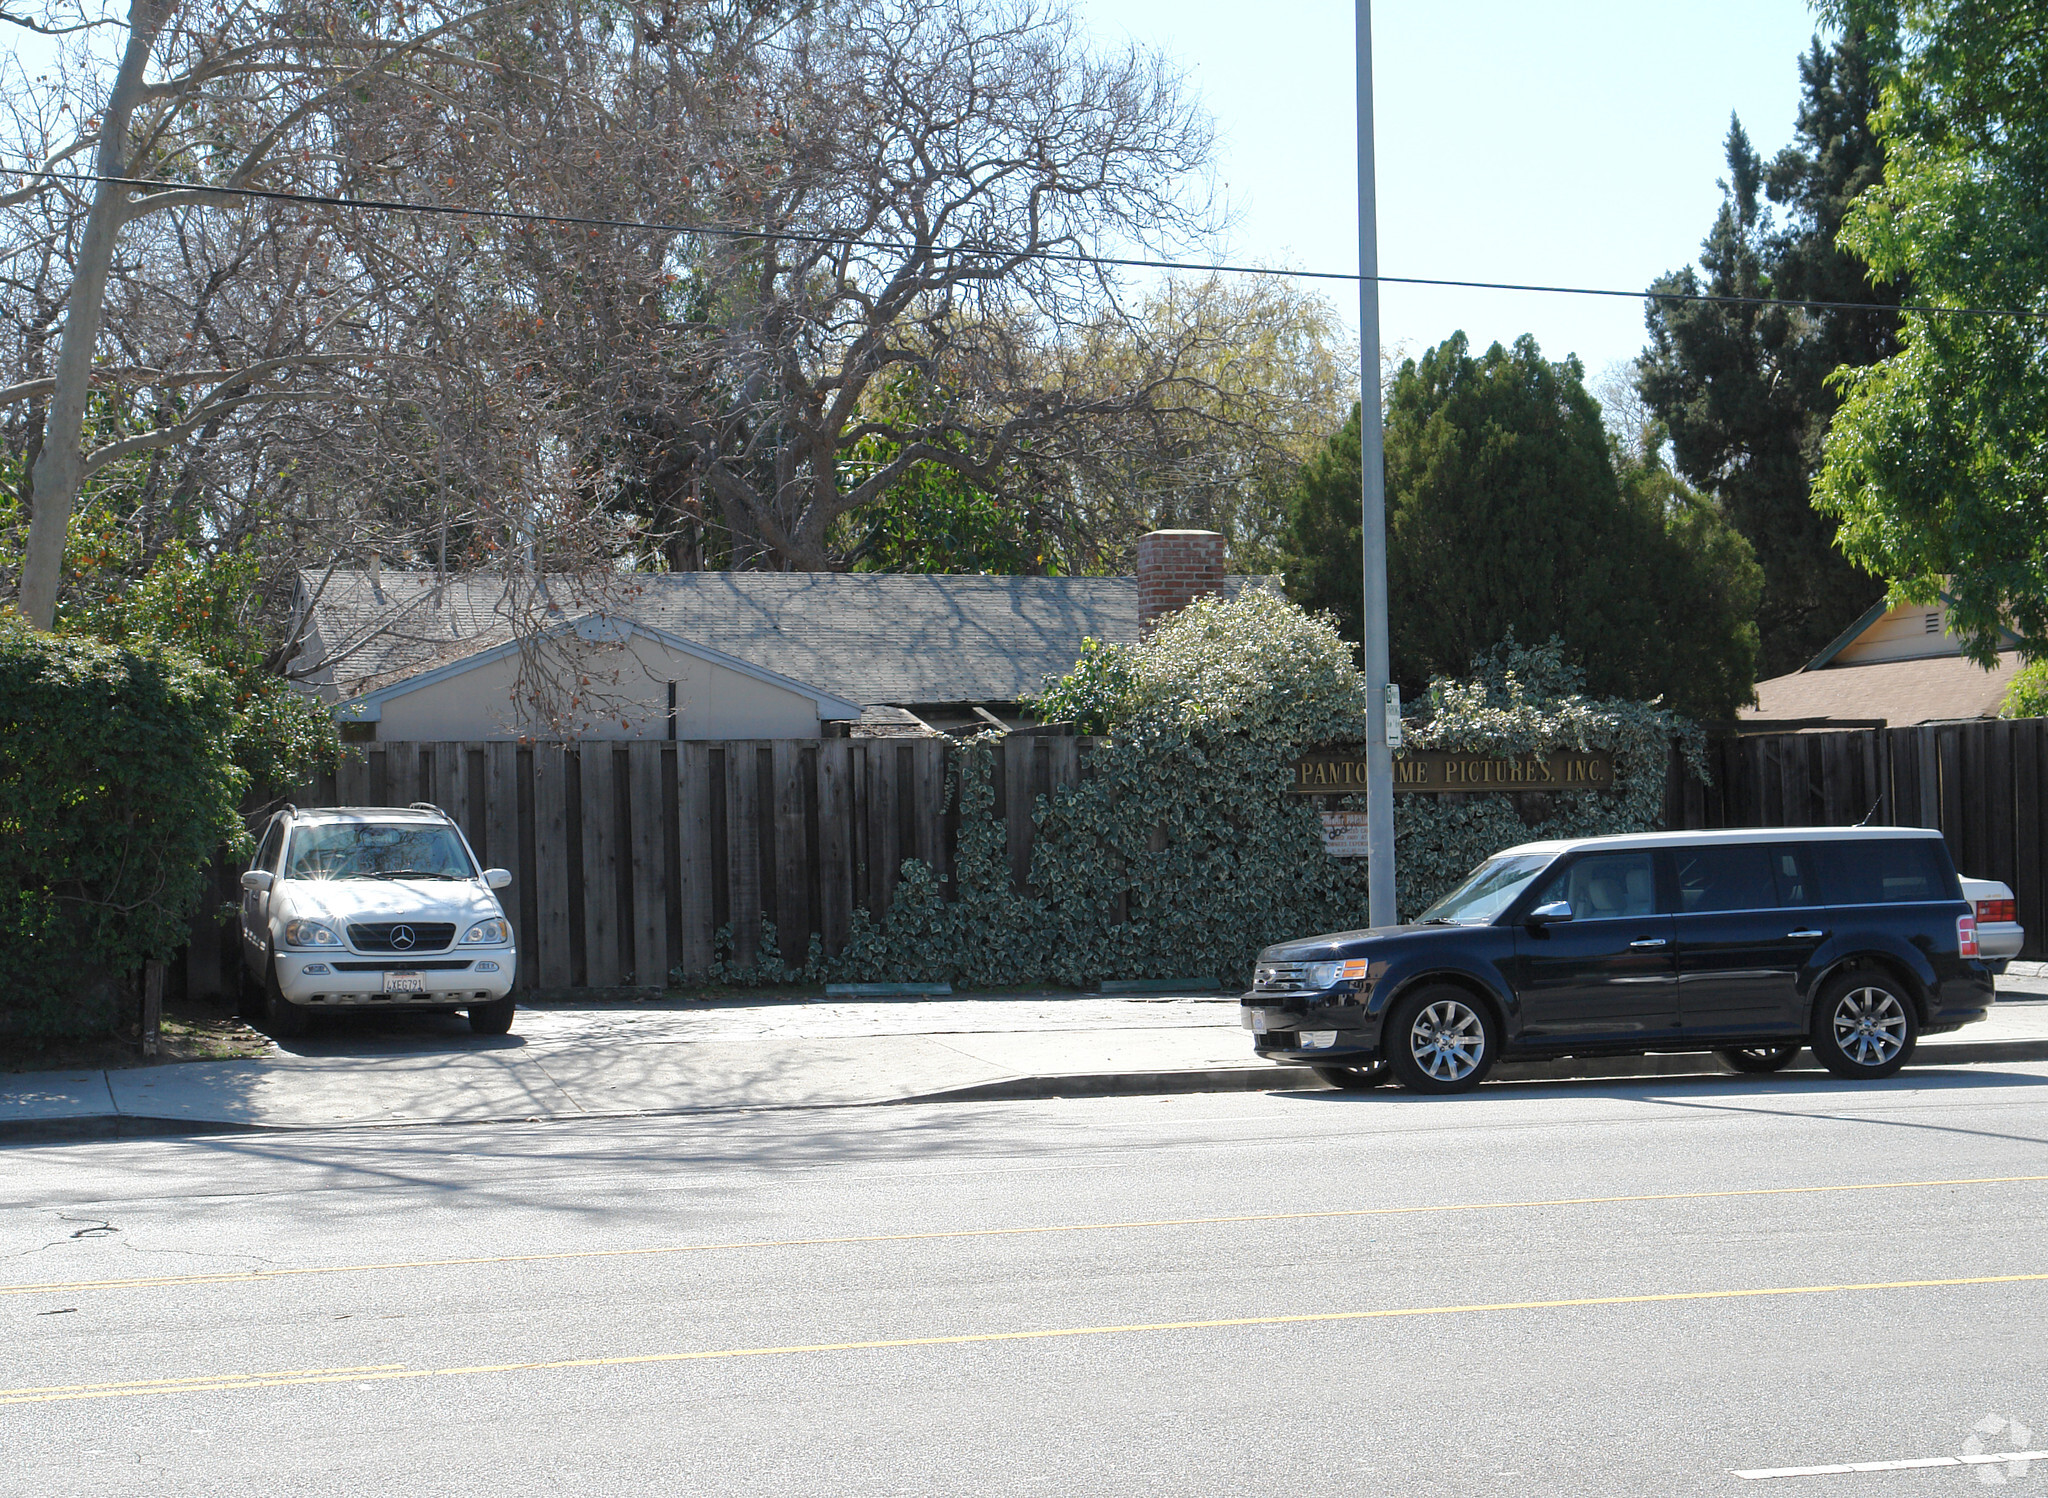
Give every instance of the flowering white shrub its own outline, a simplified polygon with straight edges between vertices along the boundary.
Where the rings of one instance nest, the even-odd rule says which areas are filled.
[[[1004,825],[993,817],[993,733],[960,746],[948,780],[961,812],[955,883],[948,891],[920,861],[907,860],[891,912],[879,923],[856,911],[852,940],[830,968],[839,979],[989,983],[1215,976],[1227,985],[1243,980],[1258,949],[1277,940],[1364,925],[1367,908],[1366,862],[1326,856],[1316,802],[1285,790],[1301,751],[1364,740],[1367,692],[1348,645],[1332,625],[1257,587],[1232,599],[1206,598],[1166,619],[1137,647],[1090,645],[1074,673],[1049,686],[1037,711],[1106,734],[1086,755],[1084,778],[1038,799],[1029,892],[1011,888]],[[1555,646],[1522,649],[1509,642],[1476,663],[1471,681],[1438,680],[1405,729],[1414,747],[1516,753],[1560,748],[1611,752],[1615,787],[1606,791],[1407,795],[1396,798],[1398,904],[1404,918],[1419,911],[1475,864],[1501,848],[1536,839],[1654,829],[1660,822],[1672,741],[1681,741],[1699,767],[1697,731],[1658,705],[1587,699]]]

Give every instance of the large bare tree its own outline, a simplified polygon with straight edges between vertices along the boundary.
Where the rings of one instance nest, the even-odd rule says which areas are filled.
[[[36,210],[62,244],[63,287],[44,288],[62,307],[50,365],[0,388],[0,404],[31,403],[40,418],[28,483],[31,517],[16,607],[40,628],[52,624],[70,518],[84,482],[138,451],[167,447],[212,428],[245,406],[278,400],[280,386],[322,363],[356,364],[366,351],[320,347],[326,340],[298,340],[227,367],[207,365],[208,340],[195,335],[157,362],[137,362],[108,347],[109,306],[138,228],[198,207],[248,214],[248,187],[314,194],[332,185],[335,110],[396,93],[432,93],[449,72],[504,65],[470,50],[477,32],[519,5],[450,6],[433,3],[368,9],[334,0],[291,0],[281,5],[205,5],[193,0],[130,0],[125,7],[74,0],[39,5],[0,0],[0,21],[84,38],[67,60],[65,114],[17,109],[11,147],[18,186],[0,194],[0,211]],[[88,412],[97,391],[122,404],[147,393],[157,410],[177,413],[88,448]],[[270,269],[276,285],[303,295],[309,260]],[[317,324],[347,326],[347,320],[318,315]],[[159,189],[138,183],[200,183]]]
[[[874,500],[918,463],[935,463],[992,484],[1025,456],[1042,470],[1082,456],[1183,379],[1176,348],[1161,345],[1115,367],[1089,355],[1105,315],[1119,315],[1119,273],[1089,258],[1185,247],[1215,225],[1203,180],[1211,141],[1206,121],[1178,75],[1155,51],[1095,49],[1064,7],[1034,0],[852,0],[764,28],[721,84],[689,95],[695,178],[679,197],[703,232],[676,241],[678,282],[661,302],[639,302],[641,356],[610,363],[612,402],[633,448],[663,471],[650,488],[712,501],[730,537],[733,563],[815,570],[832,567],[834,522]],[[875,391],[910,376],[923,396],[914,405],[876,401]],[[884,462],[849,463],[879,439],[890,451]]]

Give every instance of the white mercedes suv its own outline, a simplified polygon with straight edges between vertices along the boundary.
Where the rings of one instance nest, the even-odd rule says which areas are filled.
[[[275,1036],[303,1035],[313,1015],[323,1010],[366,1007],[450,1012],[464,1009],[478,1034],[505,1034],[513,1022],[516,955],[511,926],[495,893],[513,877],[504,869],[481,869],[462,831],[444,812],[423,802],[403,809],[347,807],[301,811],[289,805],[271,818],[251,866],[242,876],[241,925],[245,997],[260,1004],[266,1025]]]

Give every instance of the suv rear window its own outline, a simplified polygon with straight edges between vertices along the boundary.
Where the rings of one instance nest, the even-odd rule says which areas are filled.
[[[1961,898],[1950,865],[1937,838],[1830,841],[1811,845],[1821,867],[1822,887],[1831,905],[1859,905],[1939,901]]]

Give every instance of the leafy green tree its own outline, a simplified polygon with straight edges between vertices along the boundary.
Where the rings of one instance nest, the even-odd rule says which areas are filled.
[[[225,683],[229,720],[225,750],[254,786],[272,793],[299,782],[315,764],[331,761],[339,748],[334,723],[321,703],[292,687],[278,670],[292,645],[272,639],[262,613],[262,561],[251,546],[234,546],[196,534],[153,536],[137,520],[136,492],[125,464],[89,481],[70,517],[55,632],[144,651],[166,646],[212,669]],[[0,487],[0,568],[17,559],[20,528],[6,523],[19,501]]]
[[[2019,718],[2048,716],[2048,661],[2037,660],[2021,668],[2016,674],[2008,689],[2001,707],[2001,717]]]
[[[1894,597],[1917,604],[1950,599],[1950,622],[1980,664],[1995,661],[2004,627],[2017,634],[2028,657],[2048,650],[2048,358],[2043,358],[2048,292],[2048,35],[2038,6],[1944,0],[1835,0],[1829,10],[1847,26],[1897,14],[1901,46],[1884,73],[1883,102],[1872,123],[1888,157],[1885,180],[1852,204],[1841,238],[1883,278],[1911,277],[1917,301],[1959,308],[2017,309],[2025,316],[1907,314],[1898,353],[1840,379],[1846,398],[1828,438],[1816,502],[1840,519],[1840,543],[1849,557],[1891,580]]]
[[[1750,698],[1757,647],[1753,616],[1760,580],[1754,556],[1717,509],[1650,458],[1617,468],[1601,416],[1576,360],[1546,362],[1530,337],[1473,358],[1462,333],[1400,368],[1389,391],[1386,428],[1390,641],[1394,676],[1412,695],[1433,676],[1458,674],[1475,655],[1511,634],[1526,641],[1557,637],[1586,668],[1588,689],[1601,696],[1665,699],[1695,717],[1724,718]],[[1307,465],[1291,511],[1290,592],[1302,604],[1331,612],[1348,638],[1360,638],[1359,449],[1357,415]]]
[[[1897,351],[1897,316],[1888,312],[1822,311],[1785,305],[1794,300],[1897,303],[1906,283],[1897,277],[1873,287],[1866,266],[1835,244],[1851,204],[1882,176],[1885,157],[1868,119],[1878,100],[1878,68],[1892,50],[1888,27],[1854,25],[1829,44],[1817,40],[1800,61],[1802,97],[1794,141],[1766,164],[1736,119],[1730,122],[1723,203],[1698,264],[1659,279],[1651,290],[1763,299],[1761,305],[1651,300],[1647,309],[1650,344],[1637,362],[1638,391],[1669,437],[1680,474],[1713,494],[1763,562],[1760,674],[1771,676],[1797,669],[1879,596],[1883,586],[1835,548],[1835,521],[1813,508],[1811,492],[1825,434],[1840,398],[1830,379],[1840,366],[1867,366]]]

